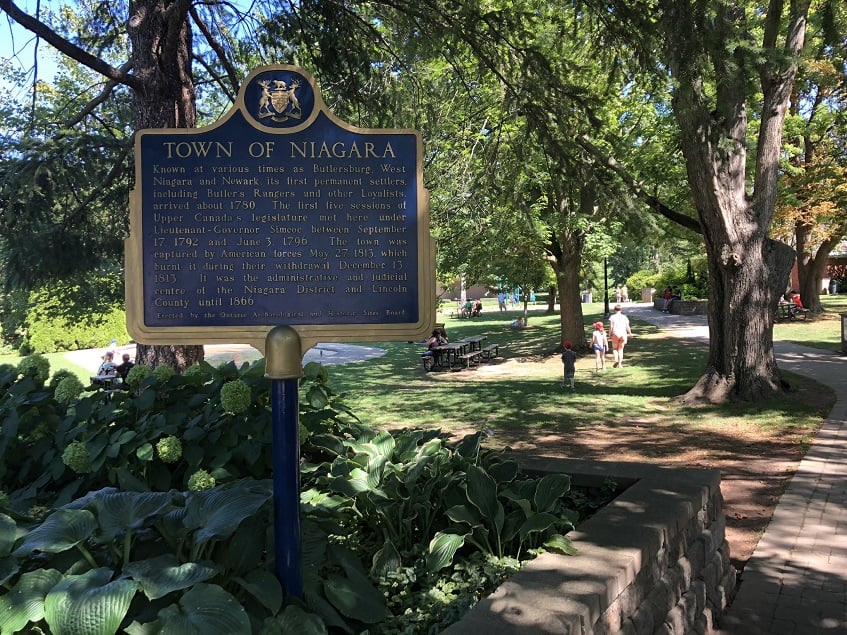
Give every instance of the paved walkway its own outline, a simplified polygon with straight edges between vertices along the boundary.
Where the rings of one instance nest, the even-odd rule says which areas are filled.
[[[822,633],[847,633],[847,357],[831,352],[784,342],[775,342],[775,351],[780,368],[804,375],[831,387],[836,393],[837,401],[778,504],[771,520],[743,572],[736,598],[721,620],[722,633],[729,635],[810,635]],[[682,316],[666,315],[653,309],[651,304],[632,304],[625,307],[624,312],[668,329],[673,336],[709,338],[705,316]]]
[[[325,365],[342,364],[362,361],[380,357],[386,353],[385,349],[375,347],[336,343],[320,343],[307,351],[303,359],[303,365],[313,360]],[[247,344],[229,344],[225,345],[205,345],[205,361],[214,366],[233,361],[238,366],[261,358],[259,351]],[[80,366],[91,368],[93,375],[102,360],[102,356],[106,349],[89,349],[69,352],[64,355]],[[117,347],[115,358],[119,364],[121,356],[125,351],[135,358],[135,344]]]

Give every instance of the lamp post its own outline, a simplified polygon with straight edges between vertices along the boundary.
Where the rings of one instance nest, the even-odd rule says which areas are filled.
[[[604,257],[604,318],[609,318],[610,316],[609,298],[608,285],[608,274],[607,259],[608,258]]]

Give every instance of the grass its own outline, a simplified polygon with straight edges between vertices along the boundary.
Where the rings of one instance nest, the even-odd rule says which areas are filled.
[[[679,432],[679,444],[737,444],[739,438],[784,441],[803,446],[810,442],[833,401],[830,392],[801,377],[786,374],[796,391],[764,404],[733,404],[711,407],[681,408],[673,400],[693,385],[704,370],[707,350],[703,343],[668,338],[654,325],[633,320],[635,335],[627,349],[627,367],[613,370],[609,360],[606,373],[595,375],[593,356],[584,354],[577,362],[576,392],[561,390],[562,366],[556,350],[559,338],[558,316],[534,311],[530,318],[531,329],[515,330],[507,326],[519,311],[499,312],[494,305],[474,320],[444,319],[451,341],[475,334],[487,334],[487,343],[500,343],[504,359],[469,371],[424,373],[420,359],[422,344],[393,343],[379,344],[388,351],[383,358],[329,369],[332,385],[345,394],[345,401],[364,422],[377,427],[438,427],[460,435],[482,429],[493,435],[492,443],[515,445],[531,438],[535,448],[543,447],[544,439],[573,439],[574,444],[601,425],[605,431],[619,429],[621,435],[631,435],[636,428]],[[804,324],[788,324],[782,333],[803,339],[802,344],[826,343],[830,349],[840,345],[840,332],[833,333],[833,320],[813,319]],[[601,317],[602,304],[583,305],[586,325]],[[822,390],[830,396],[821,403],[817,396]],[[656,448],[657,453],[672,451],[672,447]],[[684,438],[696,432],[697,438]]]
[[[50,362],[51,373],[55,373],[58,369],[65,369],[77,375],[85,386],[90,382],[90,377],[95,374],[97,368],[88,368],[74,363],[68,356],[67,352],[60,352],[58,353],[50,353],[42,355]],[[17,366],[21,359],[21,356],[17,354],[4,354],[0,356],[0,364],[9,364]]]
[[[420,357],[422,344],[381,343],[387,354],[367,362],[328,367],[332,384],[362,421],[377,427],[438,427],[460,434],[486,429],[502,443],[510,443],[530,435],[534,437],[577,435],[597,425],[631,431],[633,425],[667,426],[674,429],[723,431],[736,425],[753,426],[758,434],[794,433],[801,444],[811,438],[827,405],[807,404],[806,392],[816,392],[805,378],[788,375],[797,392],[766,404],[731,404],[719,407],[680,409],[672,400],[694,384],[705,367],[706,349],[702,343],[666,338],[657,327],[633,319],[636,335],[627,348],[627,366],[595,375],[593,357],[585,354],[577,361],[576,392],[563,391],[559,386],[563,369],[556,350],[559,339],[559,317],[545,314],[541,303],[532,308],[529,328],[517,331],[508,326],[521,312],[518,308],[500,313],[495,298],[485,298],[483,315],[468,321],[450,317],[451,302],[446,304],[439,319],[445,323],[452,341],[471,335],[486,334],[488,343],[500,343],[502,359],[469,371],[424,373]],[[827,313],[801,321],[776,324],[775,338],[824,349],[841,351],[840,313],[847,313],[847,295],[822,296]],[[86,384],[94,369],[79,367],[63,353],[46,354],[53,371],[62,368],[73,371]],[[601,317],[602,303],[582,305],[586,325]],[[18,364],[19,356],[2,355],[0,363]]]
[[[821,296],[821,302],[825,310],[824,314],[808,314],[806,319],[792,322],[788,321],[777,323],[774,328],[774,338],[808,346],[842,353],[841,342],[841,314],[847,314],[847,294]]]

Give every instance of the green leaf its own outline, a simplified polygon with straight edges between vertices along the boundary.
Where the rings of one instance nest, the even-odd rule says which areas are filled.
[[[17,535],[17,527],[15,522],[12,518],[5,514],[0,514],[0,557],[8,555],[13,547]]]
[[[130,563],[124,567],[124,573],[137,581],[141,589],[151,601],[163,597],[169,593],[187,588],[211,578],[218,573],[218,568],[196,563],[180,563],[174,554],[164,554],[157,557]]]
[[[91,537],[97,527],[97,523],[93,514],[89,510],[75,509],[60,509],[51,514],[44,522],[25,535],[21,543],[13,553],[17,556],[25,556],[37,550],[48,553],[58,553],[69,549]]]
[[[571,540],[564,536],[559,534],[556,534],[545,540],[544,547],[558,551],[566,555],[578,555],[578,549],[573,544]]]
[[[272,492],[266,484],[242,481],[199,492],[190,492],[187,496],[184,523],[189,530],[197,530],[195,540],[200,543],[213,539],[222,539],[231,536],[243,521],[254,513],[272,497]]]
[[[471,435],[468,435],[463,438],[457,446],[456,451],[462,456],[466,458],[474,458],[478,456],[481,447],[482,437],[482,432],[478,432]]]
[[[491,524],[496,530],[498,535],[503,526],[504,516],[504,510],[497,498],[497,486],[494,480],[482,468],[472,465],[467,469],[467,492],[468,498],[480,511],[484,520]]]
[[[44,607],[45,619],[54,635],[111,635],[115,633],[126,615],[137,588],[135,581],[124,579],[110,581],[113,572],[109,569],[101,568],[78,575],[67,576],[52,588],[46,597]]]
[[[154,458],[154,449],[152,445],[148,441],[140,446],[136,449],[135,453],[138,458],[143,461],[152,461]]]
[[[324,408],[328,405],[329,401],[326,391],[322,387],[313,385],[309,389],[307,392],[306,399],[311,407],[317,410]]]
[[[244,609],[233,596],[217,585],[199,584],[184,594],[177,605],[171,605],[161,610],[158,615],[160,623],[159,635],[250,635],[251,631],[250,621]]]
[[[544,512],[553,510],[557,501],[566,493],[570,490],[571,482],[571,476],[564,474],[547,474],[539,482],[536,489],[534,500],[536,510]]]
[[[283,595],[282,588],[277,578],[271,572],[261,569],[256,569],[248,573],[243,577],[234,578],[234,581],[240,585],[265,607],[273,615],[277,614],[283,602]]]
[[[345,616],[365,623],[374,624],[384,620],[385,608],[382,595],[370,584],[363,585],[358,581],[354,582],[350,578],[330,573],[324,581],[324,591],[328,600]]]
[[[542,513],[536,513],[527,518],[525,522],[521,526],[519,531],[522,542],[530,533],[544,532],[557,523],[557,516],[544,512]]]
[[[112,540],[119,534],[142,527],[146,524],[149,518],[160,515],[172,506],[172,497],[169,493],[161,492],[111,492],[98,495],[94,501],[101,533],[104,541]]]
[[[375,577],[383,576],[390,572],[398,571],[402,564],[401,557],[395,546],[390,540],[386,540],[382,547],[374,555],[372,560],[371,575]]]
[[[472,527],[476,527],[480,525],[482,520],[479,512],[476,507],[465,505],[455,505],[446,510],[446,514],[451,521],[465,523]]]
[[[505,461],[492,463],[488,468],[489,475],[499,484],[504,484],[512,482],[516,477],[519,471],[519,464],[515,461],[509,460]]]
[[[52,569],[40,569],[23,574],[11,591],[0,597],[0,633],[15,633],[24,629],[28,623],[41,621],[44,616],[44,600],[47,594],[64,577],[60,572]]]
[[[270,635],[286,635],[290,634],[305,635],[324,635],[328,632],[321,618],[317,614],[307,612],[297,605],[288,605],[274,621],[280,630],[273,630],[268,628],[267,625],[270,620],[266,620],[265,630],[262,632]]]
[[[437,532],[429,544],[428,554],[426,560],[427,571],[435,572],[452,563],[454,557],[456,552],[464,543],[466,535]]]

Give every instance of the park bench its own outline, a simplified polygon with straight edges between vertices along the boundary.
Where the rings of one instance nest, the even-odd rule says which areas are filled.
[[[474,367],[478,364],[482,355],[482,350],[476,350],[461,355],[457,358],[465,364],[465,368],[469,368]]]

